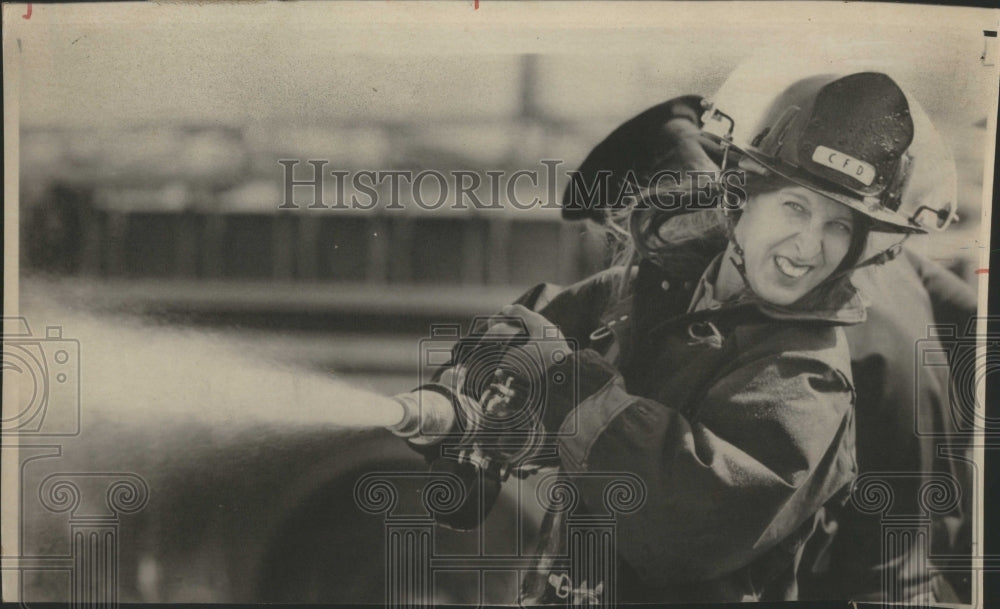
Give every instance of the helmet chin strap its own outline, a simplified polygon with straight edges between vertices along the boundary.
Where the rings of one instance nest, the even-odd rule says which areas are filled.
[[[733,247],[733,251],[734,255],[729,256],[729,261],[737,271],[743,282],[746,289],[752,294],[754,293],[747,276],[745,262],[745,253],[743,249],[736,239],[735,231],[730,227],[728,238]]]

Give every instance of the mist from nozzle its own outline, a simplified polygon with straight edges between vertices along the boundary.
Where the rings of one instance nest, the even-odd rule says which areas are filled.
[[[82,423],[136,424],[152,430],[161,422],[188,423],[208,428],[219,434],[254,427],[362,428],[395,426],[403,417],[403,407],[393,399],[346,384],[332,376],[254,356],[237,343],[206,330],[153,325],[131,317],[99,315],[66,307],[45,298],[26,302],[20,313],[28,322],[33,336],[45,338],[46,326],[62,326],[62,338],[79,340],[80,377],[79,396]],[[76,408],[76,404],[51,403],[48,408]],[[29,374],[17,380],[22,386],[33,381]],[[69,394],[53,394],[53,399],[69,399]]]

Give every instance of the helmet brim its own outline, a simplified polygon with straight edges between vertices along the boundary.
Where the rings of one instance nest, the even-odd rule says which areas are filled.
[[[870,230],[880,232],[904,234],[926,234],[928,230],[893,212],[880,205],[868,205],[863,201],[841,191],[823,187],[814,180],[807,179],[799,174],[799,170],[792,168],[785,168],[778,163],[755,152],[732,146],[734,151],[751,159],[756,163],[784,178],[796,184],[844,205],[868,218],[871,222]]]

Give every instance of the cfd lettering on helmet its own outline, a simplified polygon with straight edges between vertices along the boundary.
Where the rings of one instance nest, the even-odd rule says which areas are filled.
[[[876,168],[869,163],[823,145],[818,145],[812,154],[812,161],[854,178],[866,186],[870,186],[876,178]]]

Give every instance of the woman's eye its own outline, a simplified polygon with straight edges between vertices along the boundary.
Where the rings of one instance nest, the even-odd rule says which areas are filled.
[[[840,221],[836,221],[831,223],[836,231],[842,232],[849,235],[852,233],[852,226],[845,222]]]
[[[794,211],[798,213],[805,213],[806,211],[805,207],[798,203],[794,201],[785,201],[785,205]]]

